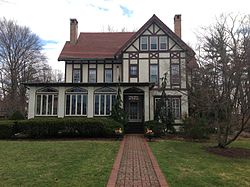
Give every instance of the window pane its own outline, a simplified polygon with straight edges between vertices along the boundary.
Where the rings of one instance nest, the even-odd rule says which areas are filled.
[[[158,37],[157,36],[154,36],[150,37],[150,49],[153,50],[157,50],[158,48]]]
[[[90,69],[89,72],[89,82],[93,82],[91,83],[96,82],[96,69]]]
[[[150,65],[150,82],[158,83],[158,65],[154,64],[152,65]]]
[[[99,95],[95,95],[95,114],[98,115],[99,115]]]
[[[110,95],[106,95],[106,115],[110,115]]]
[[[180,79],[179,68],[179,64],[172,64],[171,67],[171,83],[174,84],[180,84]]]
[[[161,50],[167,49],[167,37],[165,36],[160,36],[159,40],[160,38],[160,49],[163,49]]]
[[[52,95],[48,95],[48,115],[51,115],[52,113]]]
[[[105,95],[101,95],[101,107],[100,114],[103,115],[104,115],[104,108],[105,104],[104,101],[105,103],[104,97],[105,99]]]
[[[71,114],[74,115],[75,115],[76,111],[76,95],[72,95],[71,106]]]
[[[81,115],[81,101],[82,103],[81,99],[81,95],[77,95],[77,115]]]
[[[141,50],[147,50],[148,48],[148,37],[141,37],[141,42],[140,40],[141,46]]]
[[[112,95],[112,108],[115,104],[116,100],[116,95]]]
[[[36,108],[37,108],[36,113],[36,114],[40,115],[41,107],[41,95],[37,95]]]
[[[180,98],[172,98],[172,109],[173,117],[176,119],[180,119]]]
[[[83,109],[82,114],[85,115],[87,114],[87,95],[83,95],[82,98],[83,96],[83,103],[82,101]]]
[[[57,115],[58,99],[58,95],[54,95],[54,102],[53,111],[53,115]]]
[[[66,95],[66,115],[69,115],[70,113],[70,95]]]
[[[112,82],[112,69],[105,69],[105,82]]]
[[[46,107],[47,99],[47,95],[42,95],[42,115],[46,115]]]
[[[73,72],[73,82],[76,83],[80,82],[80,69],[74,69]]]
[[[137,77],[137,65],[130,65],[130,77]]]

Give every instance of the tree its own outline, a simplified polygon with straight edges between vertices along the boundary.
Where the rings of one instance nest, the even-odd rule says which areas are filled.
[[[249,74],[250,58],[250,15],[241,17],[239,16],[225,15],[221,15],[215,24],[204,29],[204,31],[200,39],[200,52],[199,61],[201,66],[197,75],[199,80],[194,84],[194,88],[191,94],[198,115],[205,116],[218,131],[218,147],[224,148],[234,141],[242,132],[248,128],[250,116],[249,92],[250,86],[249,84],[250,80]]]
[[[168,105],[171,103],[168,103],[167,98],[166,92],[167,82],[167,73],[164,73],[164,77],[161,78],[162,83],[161,84],[161,90],[162,92],[160,100],[157,103],[156,111],[154,117],[156,121],[159,121],[164,124],[165,128],[169,133],[169,131],[173,132],[174,131],[174,127],[173,126],[174,120],[172,114],[171,106]]]
[[[120,86],[120,79],[119,77],[118,91],[116,96],[116,100],[114,106],[112,107],[111,114],[111,119],[112,117],[115,121],[119,122],[125,126],[127,124],[128,120],[127,114],[122,107],[121,89]]]
[[[17,25],[17,23],[11,20],[7,20],[4,18],[0,20],[0,51],[1,87],[4,93],[5,98],[8,103],[8,110],[10,114],[18,110],[24,113],[26,104],[26,100],[25,87],[20,83],[29,81],[34,80],[37,74],[37,70],[36,67],[46,62],[46,58],[42,52],[43,48],[43,44],[40,38],[36,34],[32,33],[28,27]]]

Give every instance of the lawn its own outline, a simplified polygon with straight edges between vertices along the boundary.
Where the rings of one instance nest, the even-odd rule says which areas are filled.
[[[150,143],[150,146],[159,163],[160,167],[166,178],[171,187],[183,187],[188,186],[192,187],[211,186],[211,187],[218,186],[225,186],[229,187],[240,186],[244,187],[246,186],[250,186],[250,159],[237,159],[227,158],[209,153],[204,149],[204,146],[208,146],[208,144],[187,142],[168,140],[161,140],[163,141],[154,142]],[[250,139],[247,139],[235,142],[232,146],[237,147],[250,148]]]
[[[96,186],[106,186],[116,154],[119,148],[119,142],[111,141],[84,141],[80,140],[78,141],[0,141],[0,182],[1,186]]]

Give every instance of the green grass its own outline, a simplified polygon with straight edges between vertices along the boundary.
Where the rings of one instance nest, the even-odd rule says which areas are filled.
[[[119,142],[105,141],[82,141],[77,141],[0,141],[0,186],[69,186],[105,186],[108,180],[115,157],[119,147]]]
[[[207,144],[177,141],[163,140],[164,141],[154,142],[150,143],[150,146],[159,163],[160,167],[166,178],[171,187],[184,187],[188,186],[193,187],[203,187],[201,186],[210,187],[218,186],[220,187],[224,186],[228,187],[241,186],[243,187],[250,186],[250,159],[237,159],[227,158],[220,156],[214,155],[205,151],[204,146],[207,146]],[[235,142],[232,146],[237,147],[241,147],[250,148],[250,139]]]

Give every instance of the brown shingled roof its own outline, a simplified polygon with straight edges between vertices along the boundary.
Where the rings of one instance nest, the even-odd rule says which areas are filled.
[[[136,33],[132,32],[101,32],[99,33],[80,33],[80,35],[77,41],[76,45],[72,45],[68,40],[65,44],[58,59],[59,61],[63,60],[78,59],[97,59],[114,58],[114,54]]]

